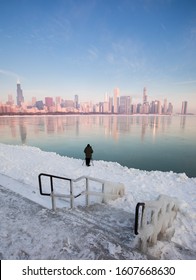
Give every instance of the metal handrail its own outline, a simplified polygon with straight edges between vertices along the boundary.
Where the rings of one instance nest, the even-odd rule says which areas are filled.
[[[134,231],[135,235],[138,235],[139,231],[138,233],[139,221],[139,208],[142,207],[142,214],[141,221],[142,219],[145,206],[145,203],[140,203],[142,202],[138,203],[137,203],[135,211],[135,222]]]
[[[42,173],[40,174],[39,174],[38,178],[39,182],[39,186],[40,194],[43,195],[47,196],[51,196],[51,192],[52,193],[54,192],[53,185],[53,179],[51,178],[55,178],[69,181],[71,182],[71,179],[69,178],[58,176],[50,174]],[[50,193],[43,193],[42,189],[41,176],[45,176],[50,177],[50,181],[51,191]]]
[[[148,201],[144,203],[138,203],[136,207],[135,218],[135,235],[139,234],[137,240],[139,248],[144,252],[146,252],[148,245],[152,245],[156,244],[158,238],[164,235],[168,228],[170,228],[177,214],[178,208],[178,204],[177,200],[168,196],[164,195],[160,195],[157,200],[153,201]],[[142,208],[142,213],[139,213],[141,206]],[[171,234],[170,237],[171,239]]]
[[[82,176],[78,178],[74,179],[72,179],[65,177],[53,175],[51,174],[42,173],[38,175],[39,186],[40,194],[46,196],[50,196],[52,199],[52,208],[54,209],[56,208],[55,203],[55,196],[64,197],[70,198],[70,207],[73,208],[74,198],[76,198],[82,195],[86,195],[86,204],[88,207],[89,203],[89,197],[88,199],[89,191],[89,180],[101,183],[102,185],[102,193],[104,193],[104,185],[105,181],[103,180],[91,177]],[[70,182],[70,195],[60,195],[54,194],[53,179],[54,178],[65,180]],[[77,182],[83,179],[84,179],[86,180],[86,191],[84,191],[80,193],[75,196],[73,194],[73,182]],[[44,176],[50,177],[50,186],[51,190],[50,193],[43,192],[41,177]]]

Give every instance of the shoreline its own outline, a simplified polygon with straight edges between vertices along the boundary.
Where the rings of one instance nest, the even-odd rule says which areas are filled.
[[[115,161],[99,160],[93,159],[93,162],[97,162],[98,163],[102,162],[107,165],[109,164],[110,165],[116,164],[120,167],[124,169],[129,169],[127,170],[134,171],[149,174],[156,173],[173,174],[179,176],[187,177],[189,179],[196,179],[196,177],[189,177],[184,170],[184,172],[177,172],[170,170],[171,171],[153,170],[148,170],[131,167],[129,167],[125,165],[120,164],[119,162]],[[47,151],[35,146],[23,145],[13,144],[9,144],[1,143],[0,141],[0,145],[4,145],[9,147],[24,148],[24,147],[30,150],[33,149],[38,149],[41,153],[45,153],[53,155],[59,156],[63,159],[64,158],[70,160],[83,162],[85,160],[81,158],[68,157],[70,156],[68,156],[59,154],[59,153],[52,151]],[[0,174],[5,175],[7,174],[4,174],[0,172]]]
[[[196,116],[196,114],[192,113],[186,114],[174,113],[176,114],[131,114],[105,113],[72,113],[70,112],[66,113],[57,112],[53,113],[10,113],[4,114],[0,113],[0,117],[6,117],[25,116],[124,116],[128,117],[137,116],[150,116],[167,117],[180,116],[184,117],[189,116]]]

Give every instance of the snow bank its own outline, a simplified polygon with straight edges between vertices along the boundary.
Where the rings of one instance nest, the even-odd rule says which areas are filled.
[[[86,176],[98,178],[102,180],[122,183],[124,186],[124,196],[108,203],[113,207],[130,213],[134,213],[136,204],[143,201],[154,200],[161,194],[170,196],[178,200],[179,204],[179,211],[173,224],[175,228],[175,232],[171,240],[173,244],[177,244],[182,248],[196,252],[196,246],[196,178],[188,178],[185,173],[179,174],[171,172],[166,172],[154,171],[148,172],[124,167],[117,163],[113,162],[98,161],[94,160],[94,166],[88,167],[82,165],[83,161],[79,159],[70,158],[61,156],[55,153],[42,152],[39,148],[23,146],[16,146],[0,144],[0,174],[5,175],[22,183],[23,187],[6,181],[5,177],[0,176],[1,184],[5,187],[10,189],[21,195],[39,203],[45,207],[51,208],[51,203],[50,198],[44,197],[40,197],[38,183],[38,175],[41,173],[48,173],[75,179],[82,176]],[[159,258],[180,258],[175,246],[170,243],[163,241],[158,241],[153,251],[154,255]],[[79,184],[75,186],[75,192],[84,191],[84,186]],[[63,189],[65,186],[58,186]]]
[[[142,210],[141,219],[139,219],[139,234],[137,238],[138,247],[144,252],[146,252],[149,245],[156,245],[158,237],[160,239],[164,237],[170,241],[175,231],[175,229],[172,225],[175,218],[177,214],[178,208],[178,204],[177,200],[165,195],[160,195],[156,201],[149,201],[142,203],[141,206],[139,202],[136,207],[139,211],[139,207],[142,206]]]

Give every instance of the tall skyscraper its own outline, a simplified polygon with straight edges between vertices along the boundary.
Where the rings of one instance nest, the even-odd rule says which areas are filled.
[[[161,109],[162,109],[161,103],[158,99],[156,102],[157,102],[157,111],[156,112],[157,114],[161,114],[162,113]]]
[[[24,101],[23,92],[21,88],[20,82],[18,80],[17,85],[17,106],[21,107],[21,105]]]
[[[118,113],[119,99],[119,88],[115,88],[114,91],[113,106],[113,113]]]
[[[146,104],[147,102],[147,91],[146,87],[144,87],[143,92],[143,104]]]
[[[109,97],[109,112],[112,113],[113,99],[113,97]]]
[[[187,114],[187,110],[188,102],[187,101],[183,101],[182,104],[181,114]]]
[[[167,99],[164,99],[163,112],[163,114],[167,114],[167,109],[168,111],[167,104]]]
[[[79,107],[79,99],[78,95],[75,95],[74,98],[74,104],[76,109],[80,108]]]
[[[144,87],[143,92],[143,103],[141,109],[142,110],[141,113],[146,114],[148,114],[150,109],[149,106],[149,104],[147,100],[148,95],[147,97],[147,91],[146,87]]]

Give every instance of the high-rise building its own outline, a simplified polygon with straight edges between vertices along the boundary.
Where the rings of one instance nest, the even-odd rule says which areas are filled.
[[[109,113],[109,102],[105,101],[104,103],[103,101],[103,112],[105,113]]]
[[[147,97],[147,91],[146,87],[144,87],[143,92],[143,103],[141,109],[141,113],[146,114],[148,114],[150,110],[150,107],[147,99],[148,95]]]
[[[38,101],[36,101],[35,105],[38,110],[43,110],[44,108],[44,104],[42,100]]]
[[[157,102],[157,109],[156,113],[159,114],[161,114],[162,113],[161,108],[162,110],[161,103],[158,99],[156,102]]]
[[[8,101],[5,103],[8,105],[13,105],[14,103],[13,96],[9,94],[8,97]]]
[[[173,106],[171,102],[170,102],[168,106],[168,111],[167,112],[168,114],[172,114],[173,112]]]
[[[79,109],[79,99],[78,95],[75,95],[74,98],[74,104],[76,109]]]
[[[113,106],[113,113],[118,113],[119,101],[119,91],[120,93],[119,88],[115,88],[114,91]]]
[[[109,112],[112,113],[113,101],[113,97],[109,97]]]
[[[51,97],[45,97],[45,104],[48,108],[53,106],[54,105],[53,98]]]
[[[119,113],[124,114],[130,114],[131,112],[131,97],[129,96],[121,96],[120,99]]]
[[[168,110],[167,105],[167,99],[164,99],[163,112],[163,114],[167,114],[167,108]]]
[[[17,106],[21,107],[21,106],[24,101],[23,92],[21,88],[20,82],[18,80],[17,85]]]
[[[32,106],[35,106],[37,100],[36,97],[32,97]]]
[[[147,99],[147,91],[146,87],[144,87],[143,92],[143,104],[146,104],[148,102]]]
[[[55,101],[56,105],[60,105],[61,103],[61,97],[59,96],[58,95],[55,99]]]
[[[188,102],[187,101],[183,101],[182,104],[181,114],[187,114],[187,110]]]

